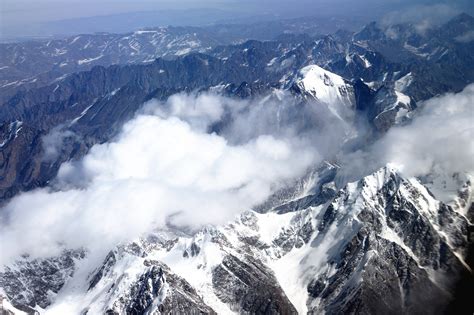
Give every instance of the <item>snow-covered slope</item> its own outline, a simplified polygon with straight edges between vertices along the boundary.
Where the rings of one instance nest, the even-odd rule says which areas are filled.
[[[24,315],[28,313],[26,313],[14,307],[6,297],[4,292],[1,292],[0,295],[0,310],[2,315]]]
[[[295,83],[297,87],[308,96],[311,96],[318,100],[327,104],[342,104],[347,106],[351,106],[355,103],[354,100],[353,90],[352,86],[341,77],[322,68],[316,65],[312,65],[304,67],[300,70]]]
[[[163,313],[179,310],[188,313],[269,313],[273,314],[312,313],[382,312],[388,310],[399,313],[412,312],[435,312],[449,303],[454,284],[460,272],[469,268],[464,261],[467,238],[468,221],[455,204],[449,205],[439,201],[416,178],[404,178],[390,165],[358,181],[346,185],[326,202],[301,196],[302,203],[293,199],[285,207],[279,206],[264,213],[248,211],[229,224],[219,227],[208,227],[193,235],[171,230],[156,232],[114,249],[97,265],[80,251],[67,251],[59,258],[30,261],[24,259],[0,274],[0,283],[14,307],[28,310],[35,309],[48,314],[82,313],[95,314]],[[58,269],[53,278],[42,277],[50,268]],[[21,285],[9,285],[16,279]],[[26,291],[32,293],[27,296],[21,295]]]
[[[88,70],[98,65],[107,66],[114,64],[149,63],[160,57],[173,58],[185,55],[194,52],[208,52],[213,47],[223,43],[211,37],[205,30],[189,27],[157,27],[126,34],[111,34],[107,33],[95,34],[85,34],[49,41],[35,41],[20,43],[0,44],[0,52],[2,56],[0,64],[0,89],[5,93],[10,90],[20,88],[24,85],[32,87],[50,84],[62,79],[70,73]]]
[[[372,100],[369,111],[369,119],[373,124],[377,130],[384,132],[388,130],[392,126],[405,121],[410,117],[410,113],[416,108],[416,103],[408,96],[397,90],[391,86],[383,86],[377,90]]]
[[[332,116],[342,123],[345,129],[349,130],[354,114],[353,110],[356,106],[354,90],[353,86],[341,77],[316,65],[310,65],[300,69],[292,83],[292,90],[303,97],[307,101],[311,103],[315,103],[319,110],[326,110],[329,118]]]
[[[374,89],[362,81],[358,85],[347,81],[340,76],[324,69],[316,65],[311,65],[302,68],[298,73],[293,83],[293,90],[308,100],[324,105],[333,115],[349,126],[352,122],[355,108],[366,110],[360,105],[365,104],[367,111],[368,119],[375,129],[381,132],[385,132],[392,126],[403,122],[409,118],[411,113],[416,107],[416,103],[408,96],[397,90],[395,84],[389,83],[381,85],[378,89]],[[361,84],[365,86],[366,91],[360,91]],[[365,101],[361,101],[363,97],[367,97]],[[361,97],[362,93],[368,94]]]

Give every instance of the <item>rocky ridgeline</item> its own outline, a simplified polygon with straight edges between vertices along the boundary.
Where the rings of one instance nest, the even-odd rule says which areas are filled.
[[[464,260],[467,254],[469,221],[455,207],[440,202],[416,179],[403,177],[394,169],[388,166],[356,182],[347,184],[325,203],[304,207],[295,207],[304,196],[290,202],[283,213],[274,209],[263,213],[247,212],[226,226],[204,229],[193,236],[187,236],[171,231],[160,231],[111,251],[101,264],[85,273],[78,261],[88,261],[87,253],[82,251],[67,251],[59,257],[40,260],[23,259],[1,273],[0,283],[12,304],[17,308],[31,313],[33,309],[53,307],[74,292],[70,288],[80,286],[81,301],[74,307],[84,313],[137,314],[156,311],[162,313],[181,311],[212,314],[233,312],[254,314],[329,313],[442,313],[452,300],[455,287],[462,273],[471,270]]]

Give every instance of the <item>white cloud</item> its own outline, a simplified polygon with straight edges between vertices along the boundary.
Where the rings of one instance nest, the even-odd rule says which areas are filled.
[[[440,4],[424,5],[414,5],[402,10],[398,10],[388,13],[382,18],[381,23],[383,26],[387,27],[388,35],[392,37],[396,37],[395,30],[391,29],[390,26],[406,23],[412,23],[418,33],[424,35],[429,30],[446,22],[457,14],[462,12],[450,5],[438,3]]]
[[[474,40],[474,30],[470,30],[472,31],[468,31],[462,35],[455,37],[455,40],[461,43],[468,43]]]
[[[172,116],[178,117],[188,122],[193,128],[204,132],[208,126],[218,121],[222,118],[226,107],[240,107],[244,105],[244,101],[237,101],[217,95],[209,94],[199,94],[201,95],[181,93],[171,96],[164,104],[157,101],[153,100],[145,104],[142,112],[155,115],[166,118]]]
[[[80,161],[67,163],[62,166],[53,187],[39,189],[17,196],[3,209],[8,217],[3,219],[0,235],[3,263],[25,252],[35,256],[46,256],[56,254],[63,246],[69,248],[86,247],[92,251],[109,249],[119,243],[136,237],[154,228],[162,228],[168,223],[189,228],[198,228],[207,224],[219,224],[227,221],[238,213],[262,202],[273,192],[290,179],[303,175],[307,168],[318,160],[318,153],[310,146],[303,146],[286,138],[279,138],[266,134],[259,135],[239,144],[231,144],[221,135],[205,133],[206,124],[211,124],[221,117],[226,103],[237,105],[232,100],[206,95],[195,98],[187,95],[174,96],[166,105],[154,102],[147,105],[143,113],[124,125],[120,135],[114,142],[97,145]]]
[[[49,133],[42,137],[42,145],[44,153],[42,157],[42,161],[52,161],[56,160],[59,155],[65,139],[69,137],[73,137],[76,138],[76,135],[72,131],[68,130],[62,130],[63,126],[59,126],[52,129]]]
[[[449,93],[429,100],[424,103],[423,107],[412,123],[406,126],[391,129],[380,143],[376,145],[375,149],[381,152],[382,160],[391,162],[400,165],[403,172],[409,176],[416,176],[425,175],[435,170],[448,174],[466,171],[474,171],[474,90],[474,84],[471,84],[458,94]]]
[[[474,172],[474,84],[470,84],[460,93],[449,93],[429,100],[421,104],[420,108],[413,121],[404,126],[393,127],[381,139],[370,146],[367,150],[354,152],[341,157],[344,167],[339,176],[340,184],[357,179],[389,163],[393,164],[407,176],[423,176],[431,173],[442,174],[449,176],[455,173]]]

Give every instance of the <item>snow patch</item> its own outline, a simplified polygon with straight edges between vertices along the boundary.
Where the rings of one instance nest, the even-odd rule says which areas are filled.
[[[349,86],[345,82],[343,78],[316,65],[311,65],[301,69],[296,83],[305,91],[312,95],[317,99],[327,104],[344,103],[350,103],[349,95]],[[345,92],[343,96],[343,91]]]
[[[410,72],[395,82],[395,90],[399,92],[403,92],[412,84],[413,80],[413,76],[411,72]]]
[[[82,59],[77,61],[77,64],[80,65],[81,65],[93,62],[94,61],[101,59],[103,56],[104,55],[99,55],[99,56],[92,58]]]

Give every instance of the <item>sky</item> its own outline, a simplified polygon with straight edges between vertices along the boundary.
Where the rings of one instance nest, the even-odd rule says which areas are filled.
[[[0,37],[45,36],[60,33],[69,24],[51,24],[52,21],[67,20],[71,23],[78,22],[72,19],[121,14],[131,14],[135,12],[145,12],[173,10],[183,11],[200,9],[200,12],[191,13],[192,19],[186,14],[176,12],[172,13],[166,12],[164,16],[156,15],[156,26],[172,24],[183,25],[188,21],[191,25],[206,24],[218,21],[225,21],[231,18],[238,18],[264,16],[273,16],[281,18],[314,15],[331,15],[363,16],[368,20],[375,19],[389,12],[418,4],[430,5],[440,3],[448,4],[458,10],[472,12],[474,8],[470,0],[442,0],[438,1],[426,0],[387,0],[383,1],[369,0],[354,1],[350,0],[284,0],[180,0],[141,0],[135,1],[122,0],[0,0],[1,6],[0,15]],[[127,19],[122,17],[122,23],[126,25]],[[100,22],[97,27],[99,32],[101,27]]]

